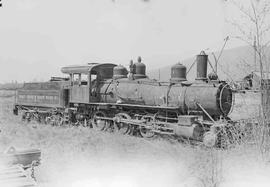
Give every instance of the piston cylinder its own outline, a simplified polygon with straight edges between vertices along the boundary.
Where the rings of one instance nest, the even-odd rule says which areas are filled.
[[[208,59],[208,55],[206,55],[204,51],[200,51],[202,52],[198,55],[197,56],[197,76],[196,80],[207,80],[207,67]]]
[[[180,125],[175,127],[174,131],[177,136],[182,136],[188,138],[190,138],[196,140],[202,140],[203,135],[203,131],[202,127],[198,124],[193,124],[190,126],[180,126]]]

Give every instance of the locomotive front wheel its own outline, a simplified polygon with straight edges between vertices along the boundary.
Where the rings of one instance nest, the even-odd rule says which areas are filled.
[[[151,129],[147,128],[144,126],[140,126],[139,128],[139,132],[142,137],[147,138],[153,138],[155,136],[155,132],[151,131]],[[142,120],[145,120],[146,124],[147,124],[151,125],[151,123],[153,120],[153,118],[150,118],[142,117]]]
[[[116,120],[114,122],[114,128],[117,133],[122,134],[127,134],[130,132],[130,128],[131,129],[129,124],[124,122],[121,122],[121,119],[131,119],[131,118],[128,114],[124,113],[120,113],[116,114],[116,118],[115,116]]]
[[[97,130],[101,131],[106,130],[107,126],[107,122],[104,120],[98,119],[98,117],[106,117],[106,114],[104,112],[100,111],[97,111],[93,113],[91,122],[94,129]]]

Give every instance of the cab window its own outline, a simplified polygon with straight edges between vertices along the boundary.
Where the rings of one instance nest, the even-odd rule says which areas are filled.
[[[73,82],[73,85],[79,85],[80,83],[81,74],[73,74],[73,80],[72,78]]]
[[[88,84],[88,75],[86,74],[81,74],[75,73],[77,74],[73,74],[71,81],[72,79],[72,85],[77,85],[82,86],[80,85],[87,86]]]
[[[81,77],[81,85],[88,85],[88,75],[86,74],[82,74]]]

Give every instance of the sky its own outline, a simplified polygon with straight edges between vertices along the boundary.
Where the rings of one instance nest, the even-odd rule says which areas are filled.
[[[128,65],[130,59],[136,60],[138,56],[142,56],[143,62],[150,68],[156,68],[172,64],[197,54],[202,50],[206,49],[214,51],[219,50],[222,46],[229,30],[226,18],[231,13],[225,0],[150,0],[146,2],[139,0],[48,0],[1,0],[0,17],[0,83],[15,80],[20,82],[29,81],[46,81],[52,76],[61,76],[60,68],[67,65],[82,64],[93,62],[112,62],[117,64]],[[242,44],[231,40],[225,48],[232,48]],[[169,61],[165,59],[174,59]]]

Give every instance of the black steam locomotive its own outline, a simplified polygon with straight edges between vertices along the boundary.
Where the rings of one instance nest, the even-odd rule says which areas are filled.
[[[203,52],[197,56],[197,78],[193,83],[186,80],[186,67],[179,63],[171,67],[171,77],[169,81],[163,82],[148,78],[145,73],[146,67],[141,61],[140,57],[136,63],[131,62],[129,71],[123,66],[110,63],[89,63],[85,65],[68,66],[61,69],[64,74],[68,74],[70,78],[61,78],[53,77],[49,82],[35,83],[25,83],[22,89],[17,90],[14,112],[16,115],[20,110],[23,119],[29,121],[34,119],[46,123],[54,125],[59,125],[70,124],[88,126],[101,131],[110,129],[121,134],[139,134],[143,137],[150,138],[160,134],[165,134],[190,140],[203,141],[208,145],[213,145],[217,143],[219,129],[228,125],[228,115],[232,109],[233,101],[233,95],[232,90],[226,82],[218,80],[216,75],[207,76],[207,72],[208,56]]]

